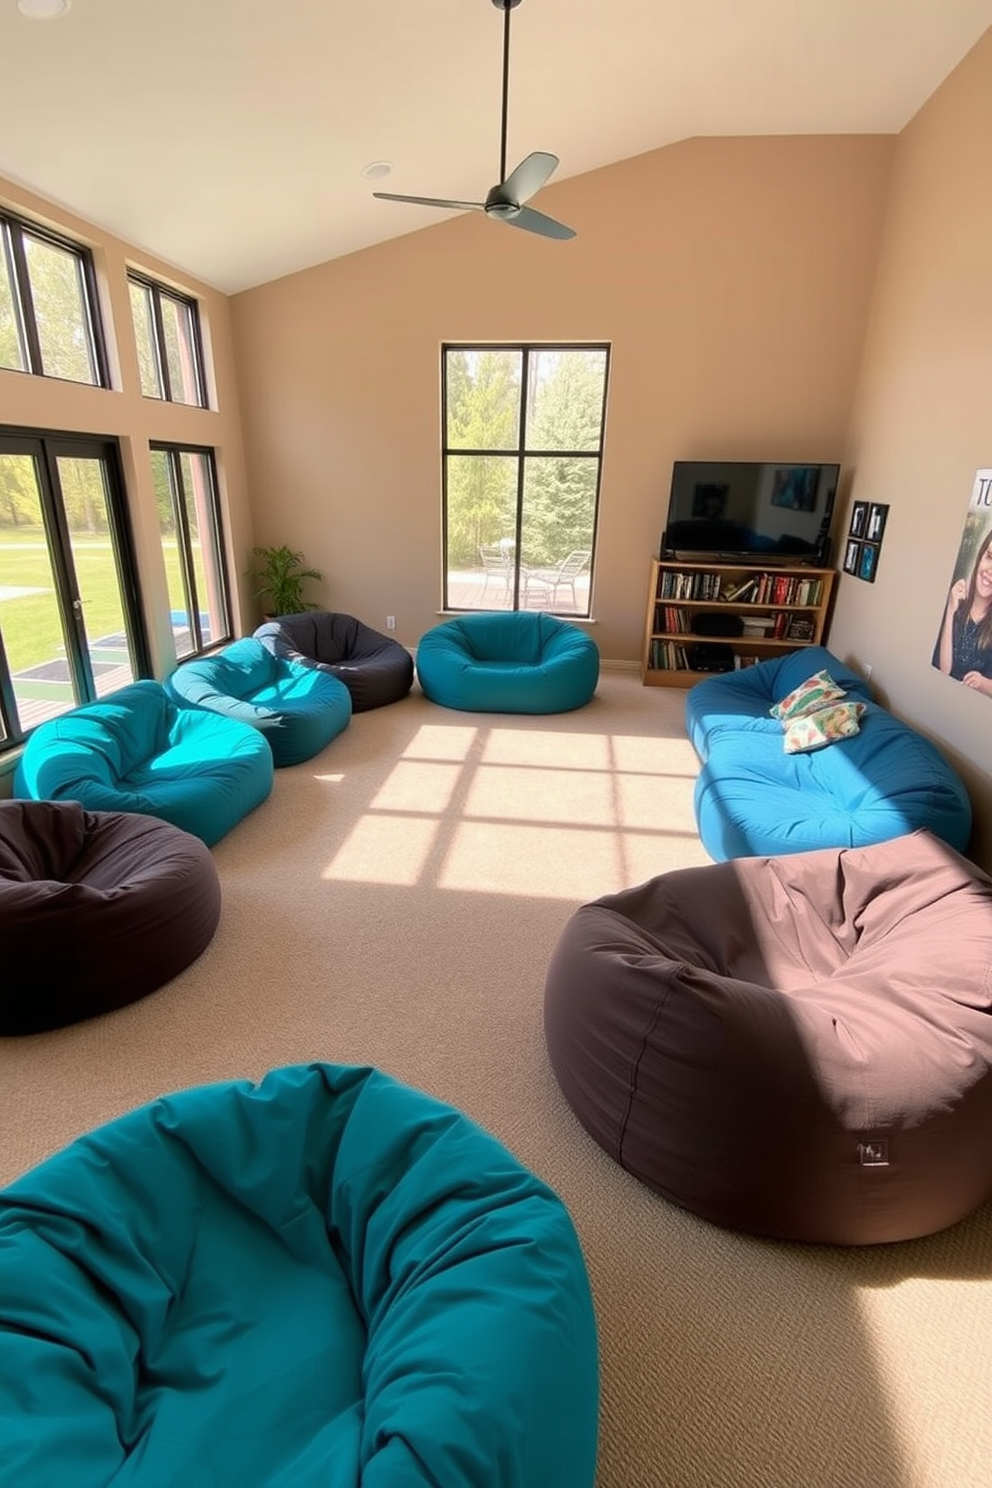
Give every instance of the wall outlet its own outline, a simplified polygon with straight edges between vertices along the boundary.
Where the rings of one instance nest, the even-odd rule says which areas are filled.
[[[387,615],[386,622],[387,630],[391,631],[396,629],[396,617],[393,615]]]
[[[871,679],[873,668],[871,663],[864,663],[863,668],[863,673],[866,681],[870,681]]]

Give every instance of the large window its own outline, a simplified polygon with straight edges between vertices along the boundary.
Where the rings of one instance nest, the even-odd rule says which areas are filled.
[[[607,345],[526,345],[477,347],[446,345],[442,352],[444,552],[444,608],[456,610],[501,609],[540,609],[582,617],[589,615],[601,472],[609,353]]]
[[[109,386],[99,319],[92,260],[87,249],[12,216],[0,213],[0,368],[101,386]]]
[[[19,742],[32,726],[100,697],[150,672],[115,443],[81,436],[41,437],[0,430],[0,748]]]
[[[207,407],[206,390],[198,310],[194,301],[149,279],[132,273],[128,279],[143,396],[201,407]]]
[[[230,602],[224,558],[217,487],[212,452],[156,443],[151,452],[158,518],[166,567],[172,626],[178,659],[184,659],[231,639]]]

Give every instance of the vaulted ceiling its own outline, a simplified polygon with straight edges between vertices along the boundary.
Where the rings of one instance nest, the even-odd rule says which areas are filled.
[[[373,189],[480,201],[499,174],[503,14],[491,0],[75,0],[60,20],[31,20],[10,0],[0,0],[0,173],[224,291],[234,292],[445,219],[437,209],[375,201]],[[552,182],[532,203],[552,213],[554,183],[691,136],[898,132],[992,23],[992,0],[523,0],[511,13],[507,168],[535,149],[561,158]],[[370,181],[362,170],[377,160],[391,164],[389,175]]]

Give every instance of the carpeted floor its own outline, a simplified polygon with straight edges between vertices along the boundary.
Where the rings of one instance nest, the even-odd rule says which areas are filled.
[[[277,773],[273,796],[214,849],[225,899],[219,933],[199,962],[144,1003],[58,1033],[0,1042],[0,1182],[9,1180],[76,1135],[165,1091],[311,1059],[375,1065],[464,1109],[553,1185],[569,1206],[586,1253],[600,1326],[603,1389],[599,1488],[988,1488],[992,1474],[992,1206],[940,1236],[896,1246],[845,1250],[771,1243],[716,1229],[662,1201],[616,1167],[580,1129],[558,1092],[543,1049],[542,1002],[546,962],[565,920],[580,903],[676,867],[707,862],[694,829],[691,796],[697,762],[683,731],[683,692],[642,687],[634,672],[606,669],[593,704],[577,713],[538,719],[460,714],[433,707],[416,691],[402,704],[361,715],[313,762]]]

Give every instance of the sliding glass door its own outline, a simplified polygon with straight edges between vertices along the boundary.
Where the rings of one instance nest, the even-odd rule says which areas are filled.
[[[18,742],[34,725],[119,688],[149,670],[116,444],[112,441],[83,437],[21,435],[0,430],[0,747]]]

